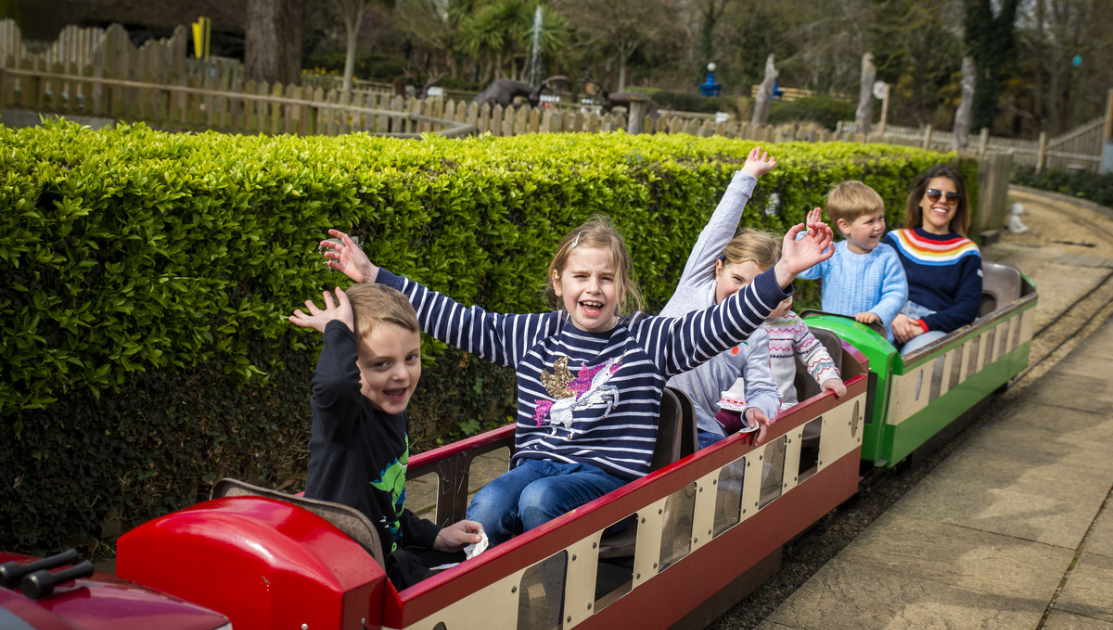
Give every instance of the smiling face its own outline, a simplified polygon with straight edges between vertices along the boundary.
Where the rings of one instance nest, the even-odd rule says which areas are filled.
[[[884,211],[879,211],[858,216],[851,224],[842,218],[837,221],[838,227],[847,241],[848,249],[852,252],[858,254],[868,254],[876,248],[884,234],[885,226]]]
[[[562,272],[553,272],[554,293],[563,300],[565,310],[570,314],[576,327],[587,332],[605,332],[614,325],[614,314],[622,297],[616,282],[616,272],[611,254],[606,248],[578,246],[572,250],[568,256]]]
[[[369,337],[360,340],[357,347],[360,376],[360,392],[371,401],[372,407],[390,414],[398,414],[405,410],[421,375],[420,350],[420,334],[394,324],[379,322],[371,331]]]
[[[958,188],[954,181],[946,177],[935,177],[930,180],[927,187],[930,190],[936,190],[941,192],[937,200],[931,200],[926,190],[920,202],[920,207],[922,211],[922,228],[929,233],[940,235],[950,234],[952,231],[950,226],[959,206],[959,198],[955,198],[953,203],[948,202],[947,193],[958,194]]]
[[[766,270],[753,261],[746,261],[739,263],[726,262],[721,259],[716,261],[716,289],[715,300],[717,304],[744,287],[752,283],[755,278]]]

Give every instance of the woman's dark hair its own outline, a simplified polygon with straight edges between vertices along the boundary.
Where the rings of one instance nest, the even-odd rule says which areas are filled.
[[[970,224],[971,218],[970,204],[965,184],[964,179],[957,169],[947,164],[940,164],[930,168],[918,177],[908,197],[905,225],[906,230],[923,226],[923,212],[920,204],[925,195],[931,180],[940,177],[945,177],[953,182],[959,195],[959,201],[955,214],[950,223],[949,230],[966,237]]]

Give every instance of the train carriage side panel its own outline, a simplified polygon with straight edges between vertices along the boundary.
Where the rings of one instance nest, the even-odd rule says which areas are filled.
[[[995,298],[1008,301],[973,323],[905,358],[908,363],[898,360],[891,379],[890,410],[886,423],[893,427],[887,447],[892,463],[899,462],[1024,370],[1028,364],[1038,296],[1030,280],[1023,278],[1023,284],[1017,287],[1020,294]]]
[[[848,393],[841,401],[828,392],[802,402],[777,420],[763,446],[746,445],[741,434],[704,449],[398,594],[393,605],[388,598],[384,627],[411,630],[553,627],[558,621],[563,629],[627,627],[669,628],[856,492],[867,394],[866,358],[845,345]],[[636,547],[627,565],[600,558],[602,533],[608,526],[635,516]],[[810,456],[803,454],[809,422],[821,425],[812,469],[805,471]],[[526,603],[529,592],[555,603],[537,619]],[[597,592],[616,568],[627,572],[614,591]],[[556,562],[556,579],[542,584],[528,580]],[[776,454],[780,473],[766,473],[762,461]],[[454,485],[452,478],[441,478],[440,483]],[[680,554],[665,550],[680,546]]]
[[[891,427],[884,422],[890,405],[889,394],[890,390],[889,379],[894,366],[899,360],[899,355],[893,345],[869,327],[847,317],[824,315],[811,316],[805,313],[805,321],[808,326],[833,332],[863,355],[868,360],[870,397],[867,408],[862,447],[862,460],[882,466],[887,464],[888,450],[886,446],[891,440]]]

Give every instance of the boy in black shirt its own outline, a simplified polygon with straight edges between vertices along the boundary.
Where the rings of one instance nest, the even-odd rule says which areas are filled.
[[[307,300],[308,315],[299,309],[289,318],[292,323],[323,332],[324,340],[312,385],[312,430],[309,467],[305,497],[345,504],[365,513],[377,527],[385,556],[387,574],[399,591],[430,575],[428,567],[462,560],[464,546],[481,541],[482,525],[466,519],[443,529],[405,509],[405,477],[408,460],[408,418],[404,412],[420,377],[420,332],[414,309],[404,295],[383,285],[361,284],[331,294],[324,291],[324,310]]]

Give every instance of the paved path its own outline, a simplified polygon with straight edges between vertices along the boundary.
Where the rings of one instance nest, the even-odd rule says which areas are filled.
[[[808,629],[991,628],[1065,630],[1113,630],[1113,510],[1109,500],[1113,486],[1113,370],[1108,363],[1113,343],[1112,308],[1105,297],[1085,308],[1071,308],[1076,301],[1090,299],[1096,284],[1105,293],[1110,282],[1101,287],[1112,242],[1104,231],[1110,221],[1100,211],[1052,207],[1059,202],[1020,190],[1014,196],[1040,210],[1029,225],[1060,221],[1067,215],[1074,239],[1053,228],[987,248],[987,258],[1007,260],[1038,280],[1043,323],[1054,325],[1062,316],[1095,317],[1077,322],[1085,334],[1055,343],[1070,352],[1052,362],[1054,368],[1006,397],[980,429],[841,552],[819,570],[758,627],[762,630]],[[1084,223],[1103,228],[1099,231],[1076,229]],[[1024,247],[1027,238],[1045,241]]]

